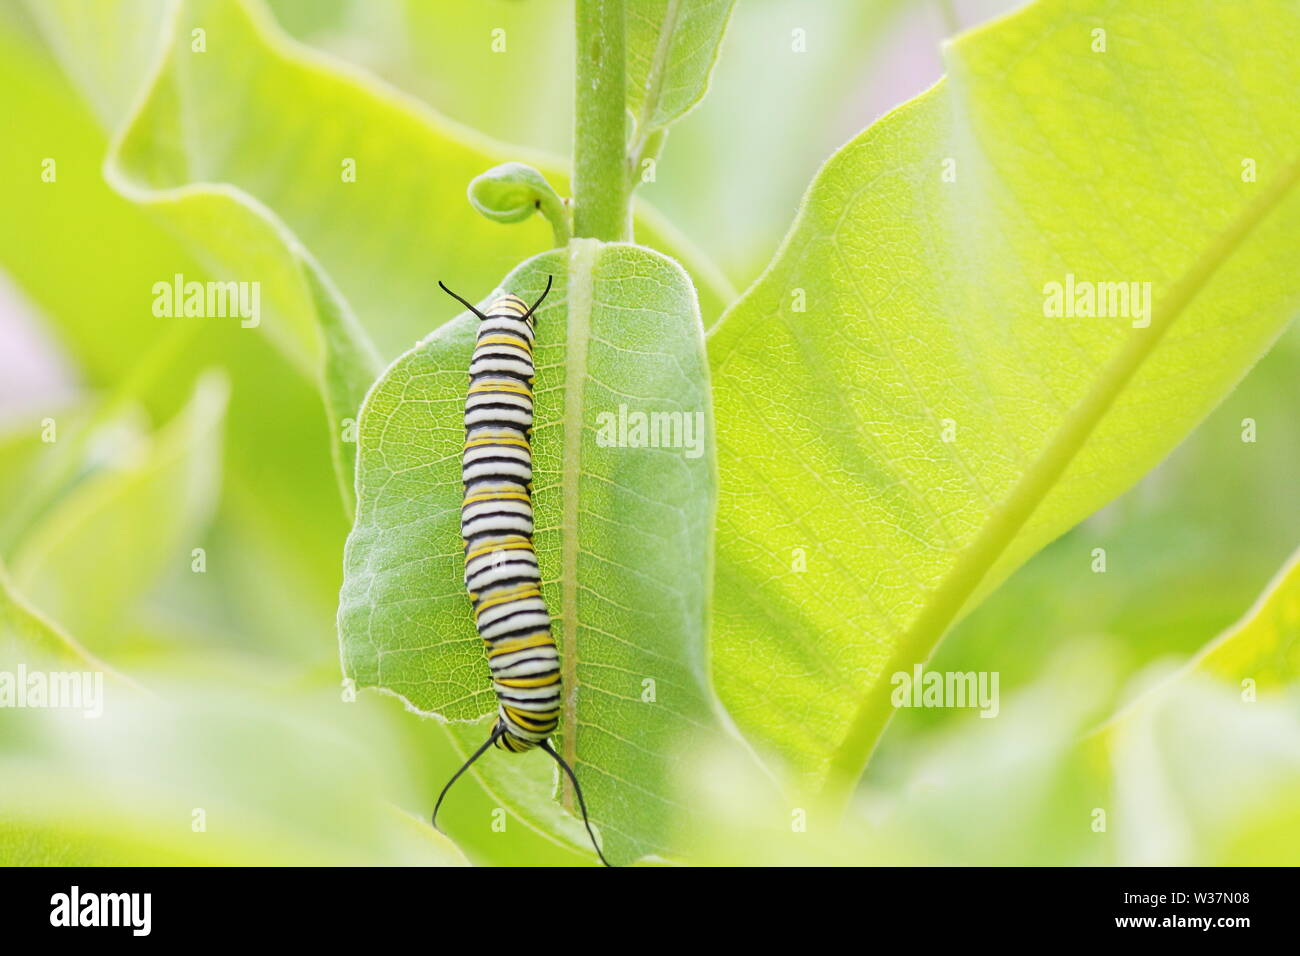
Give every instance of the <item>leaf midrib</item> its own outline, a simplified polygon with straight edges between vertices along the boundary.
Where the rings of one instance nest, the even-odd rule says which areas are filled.
[[[637,119],[636,139],[628,154],[633,159],[639,158],[651,131],[650,123],[658,109],[666,67],[678,18],[680,0],[669,0],[660,29],[658,41],[647,79],[641,111]]]
[[[880,675],[892,673],[927,658],[1000,555],[1014,541],[1021,528],[1052,489],[1104,416],[1169,330],[1232,253],[1283,199],[1300,177],[1299,156],[1205,250],[1192,266],[1171,286],[1162,308],[1153,310],[1150,326],[1141,330],[1105,365],[1091,391],[1071,410],[1049,444],[1028,469],[964,551],[900,641]],[[878,681],[868,692],[851,721],[847,732],[830,759],[824,794],[832,804],[844,806],[893,712],[888,695],[878,694]]]
[[[560,483],[562,500],[561,537],[562,650],[561,673],[563,696],[561,721],[563,754],[570,767],[577,768],[578,636],[579,625],[577,601],[581,458],[587,355],[594,296],[593,285],[594,264],[602,244],[598,240],[576,239],[571,241],[568,260],[564,390],[564,421]],[[566,809],[573,809],[572,789],[565,775],[561,775],[563,800]]]

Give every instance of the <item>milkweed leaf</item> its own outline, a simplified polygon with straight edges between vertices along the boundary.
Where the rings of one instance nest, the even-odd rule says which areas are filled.
[[[700,319],[690,281],[674,262],[642,247],[574,239],[567,249],[533,258],[504,279],[501,286],[533,302],[551,274],[556,284],[538,313],[534,467],[535,540],[546,598],[560,647],[566,695],[558,746],[577,772],[609,859],[623,863],[654,853],[669,853],[673,817],[685,810],[672,791],[668,769],[681,751],[714,730],[704,654],[714,490],[708,387]],[[359,687],[376,687],[401,696],[414,709],[449,721],[476,722],[497,709],[463,585],[463,549],[459,535],[464,389],[478,320],[466,313],[447,323],[392,365],[369,394],[361,415],[356,522],[347,544],[339,617],[344,669]],[[490,752],[474,769],[489,778],[496,764],[511,761],[507,776],[526,766],[531,779],[550,782],[556,770],[544,754]],[[671,423],[656,438],[631,432],[653,412]],[[486,723],[457,734],[463,745],[487,737]],[[495,793],[519,792],[519,788],[498,784]]]
[[[1196,4],[1169,18],[1159,4],[1043,1],[964,36],[945,48],[948,78],[851,140],[820,171],[776,260],[709,337],[719,434],[720,487],[718,576],[713,631],[716,685],[744,731],[814,788],[851,789],[891,714],[889,677],[927,659],[949,626],[1034,552],[1137,481],[1203,418],[1272,343],[1300,304],[1300,279],[1290,267],[1300,245],[1299,131],[1287,105],[1300,72],[1284,51],[1300,39],[1300,13],[1286,3]]]

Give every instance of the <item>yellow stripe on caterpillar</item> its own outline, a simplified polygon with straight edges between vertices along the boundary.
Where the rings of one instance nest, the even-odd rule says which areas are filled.
[[[514,721],[527,729],[534,730],[538,732],[545,730],[558,720],[559,709],[545,712],[526,712],[518,710],[507,705],[504,709],[507,715]]]
[[[526,440],[501,437],[503,438],[484,438],[467,441],[464,446],[466,449],[494,445],[503,445],[530,448],[529,444]]]
[[[475,348],[487,345],[506,345],[520,348],[531,354],[532,352],[532,347],[526,340],[519,336],[511,335],[488,335],[478,340]]]
[[[549,685],[559,685],[559,673],[558,669],[541,676],[522,678],[495,678],[496,683],[506,687],[523,689],[543,687]]]
[[[498,392],[516,394],[532,397],[531,390],[514,382],[506,383],[489,382],[470,387],[468,394],[494,393]]]
[[[500,543],[491,543],[466,554],[465,558],[467,562],[495,551],[516,550],[523,549],[532,550],[532,544],[520,535],[517,540]]]
[[[555,643],[552,635],[548,632],[540,632],[526,638],[518,638],[494,645],[489,639],[484,641],[485,645],[490,649],[488,657],[492,658],[522,650],[551,645]]]
[[[523,492],[508,492],[492,493],[485,493],[468,496],[463,499],[463,506],[477,503],[504,500],[517,500],[530,501],[529,496]]]
[[[475,610],[476,620],[486,610],[514,601],[536,597],[540,597],[540,591],[536,585],[525,585],[529,590],[503,594],[495,596],[479,604]]]

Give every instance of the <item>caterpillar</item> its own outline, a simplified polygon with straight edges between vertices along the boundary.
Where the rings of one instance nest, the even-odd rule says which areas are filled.
[[[561,676],[558,652],[541,588],[540,570],[533,546],[532,455],[535,313],[552,288],[549,275],[545,290],[531,308],[515,294],[502,295],[483,312],[440,282],[440,287],[478,317],[480,323],[470,365],[464,417],[465,437],[462,459],[463,499],[460,524],[465,556],[464,582],[473,608],[476,628],[486,648],[490,678],[498,701],[497,719],[488,738],[443,787],[432,814],[435,828],[438,811],[451,785],[492,746],[516,754],[537,748],[547,753],[571,779],[589,837],[602,863],[609,866],[591,828],[583,795],[574,771],[548,742],[561,717]]]

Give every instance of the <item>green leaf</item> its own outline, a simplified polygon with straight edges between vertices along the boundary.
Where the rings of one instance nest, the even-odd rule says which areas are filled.
[[[1120,865],[1291,865],[1300,851],[1300,713],[1300,698],[1293,687],[1289,695],[1246,702],[1240,694],[1196,671],[1132,711],[1100,737],[1089,740],[1091,753],[1104,753],[1112,779],[1106,805],[1114,833],[1114,861]]]
[[[348,513],[355,452],[344,423],[354,419],[365,392],[381,366],[375,350],[333,282],[280,217],[259,202],[251,182],[247,191],[222,184],[257,178],[266,165],[258,163],[258,173],[241,168],[248,153],[239,138],[256,134],[255,122],[234,129],[208,112],[223,107],[212,91],[242,84],[251,98],[259,82],[273,84],[279,75],[274,69],[249,77],[232,58],[240,32],[244,45],[256,43],[254,27],[236,7],[207,8],[198,3],[164,22],[169,40],[148,92],[105,162],[106,177],[116,190],[162,217],[223,278],[257,284],[259,313],[234,317],[245,330],[261,327],[260,303],[266,302],[268,332],[308,369],[319,366],[320,386],[333,436],[333,452]],[[198,128],[224,138],[221,143],[181,133]],[[204,30],[203,50],[194,45],[193,30]],[[206,31],[215,32],[213,57],[206,48]]]
[[[1300,138],[1287,105],[1297,77],[1293,59],[1279,53],[1300,38],[1300,19],[1291,7],[1268,0],[1161,15],[1155,3],[1070,3],[1041,2],[945,47],[949,78],[860,135],[830,159],[813,184],[779,256],[709,338],[719,434],[720,491],[713,663],[718,690],[743,730],[799,773],[803,784],[841,795],[853,786],[890,715],[889,676],[927,658],[949,626],[1038,549],[1131,485],[1205,416],[1274,340],[1295,310],[1300,279],[1287,265],[1298,251],[1296,180]],[[1153,309],[1110,318],[1049,316],[1048,286],[1071,275],[1088,282],[1151,283]],[[1091,49],[1104,27],[1107,52]]]
[[[280,24],[294,37],[363,68],[424,101],[452,121],[506,143],[527,144],[555,156],[567,155],[573,146],[573,25],[571,0],[549,0],[522,3],[511,0],[432,5],[426,0],[398,0],[361,7],[348,1],[332,22],[320,22],[321,4],[309,4],[318,22],[307,22],[301,0],[269,0]]]
[[[320,636],[333,632],[347,523],[343,521],[315,373],[300,375],[264,335],[221,320],[155,318],[148,309],[151,284],[178,272],[200,281],[211,277],[147,212],[110,191],[99,172],[107,143],[57,67],[27,35],[14,35],[0,14],[0,72],[6,89],[23,92],[7,104],[6,148],[0,151],[0,206],[26,224],[22,231],[0,231],[0,260],[45,317],[96,400],[76,409],[40,408],[13,423],[34,443],[35,467],[8,471],[20,459],[4,454],[5,477],[46,503],[60,496],[50,477],[65,470],[46,466],[71,458],[74,478],[84,478],[84,455],[67,456],[91,410],[103,410],[127,396],[125,410],[138,414],[141,403],[154,421],[167,421],[186,403],[197,370],[221,363],[232,382],[219,513],[200,543],[207,548],[207,574],[191,574],[188,548],[131,617],[129,635],[112,635],[129,639],[132,672],[151,687],[154,675],[137,670],[148,662],[209,676],[232,654],[257,655],[250,677],[230,689],[237,700],[246,696],[248,684],[287,671],[334,689],[338,683],[338,650]],[[427,818],[430,796],[456,766],[442,730],[413,720],[397,708],[388,720],[418,742],[389,760],[388,799]],[[545,863],[555,851],[530,835],[506,841],[488,828],[480,841],[490,860],[534,849],[532,859]],[[470,781],[455,810],[476,812],[486,798]],[[58,185],[42,183],[37,175],[42,156],[58,157]],[[42,444],[40,420],[48,414],[58,418],[58,443]],[[88,810],[74,807],[53,829],[67,835]],[[262,862],[283,862],[303,859],[282,848],[255,855]],[[70,833],[64,844],[70,859],[93,844]],[[138,832],[108,820],[105,832]],[[67,792],[95,794],[94,782]],[[10,518],[17,501],[10,495],[4,517]]]
[[[273,865],[465,865],[464,857],[448,839],[383,798],[384,762],[391,760],[392,733],[329,696],[263,687],[256,678],[232,685],[230,679],[206,672],[198,683],[152,676],[149,693],[110,684],[104,687],[102,716],[91,719],[59,709],[24,710],[0,721],[0,774],[23,785],[0,789],[0,863],[7,865]]]
[[[1300,550],[1291,558],[1258,601],[1243,618],[1204,650],[1191,665],[1194,669],[1237,683],[1248,680],[1260,690],[1274,690],[1300,680]]]
[[[958,708],[950,725],[915,740],[883,776],[876,763],[847,814],[783,791],[734,752],[720,752],[690,770],[703,782],[704,804],[697,819],[700,865],[1093,865],[1107,861],[1108,839],[1091,831],[1089,811],[1105,804],[1105,765],[1084,766],[1076,745],[1080,735],[1104,713],[1106,691],[1113,679],[1114,662],[1107,643],[1093,640],[1062,648],[1033,683],[1012,693],[999,690],[997,718],[983,720],[974,709]],[[796,812],[807,826],[795,831],[789,823]]]
[[[1300,626],[1300,552],[1291,559],[1244,617],[1177,671],[1157,664],[1133,680],[1133,701],[1098,726],[1116,676],[1119,647],[1103,639],[1077,640],[1061,647],[1033,681],[1009,694],[1003,680],[996,720],[982,720],[971,710],[957,709],[939,730],[913,736],[883,773],[874,762],[858,800],[838,826],[810,807],[808,832],[790,835],[788,798],[725,751],[690,769],[705,782],[706,801],[693,821],[699,863],[801,865],[1267,865],[1288,863],[1300,847],[1300,712],[1296,708],[1300,662],[1292,653]]]
[[[634,161],[639,161],[646,143],[653,134],[670,126],[691,110],[705,95],[732,8],[735,0],[649,0],[628,5],[626,23],[626,104],[634,119],[634,147],[628,152]]]
[[[123,617],[149,592],[160,574],[168,568],[186,568],[217,500],[224,418],[228,389],[224,378],[215,373],[200,380],[188,407],[155,438],[138,441],[118,467],[93,473],[65,494],[23,539],[13,559],[14,582],[39,606],[51,610],[65,626],[103,654],[122,638]]]
[[[324,847],[307,842],[281,824],[256,834],[224,832],[214,840],[187,833],[181,826],[158,824],[164,814],[179,816],[172,805],[149,806],[150,794],[137,795],[137,806],[86,819],[84,809],[65,799],[70,788],[91,789],[87,782],[70,776],[31,781],[28,794],[46,803],[38,810],[35,799],[19,808],[0,806],[0,862],[7,866],[254,866],[356,865],[465,866],[469,864],[454,844],[423,821],[395,809],[365,807],[365,820],[376,832],[368,837],[382,850]],[[4,767],[9,772],[30,772],[30,768],[20,764]],[[340,814],[356,813],[354,805],[338,807]],[[302,799],[312,799],[312,793],[303,791]]]
[[[72,453],[71,428],[81,432],[92,408],[101,412],[125,397],[124,410],[137,412],[142,404],[153,421],[167,421],[187,402],[197,373],[223,364],[232,386],[219,538],[211,538],[209,574],[193,576],[186,565],[159,595],[181,607],[197,603],[222,615],[238,641],[275,656],[289,647],[328,662],[329,647],[318,638],[332,629],[341,570],[339,556],[348,525],[338,504],[338,484],[330,464],[331,444],[314,372],[299,374],[265,336],[225,320],[154,317],[150,310],[150,286],[177,273],[199,280],[212,278],[148,213],[108,189],[99,170],[108,145],[53,61],[28,36],[16,35],[0,17],[0,86],[25,92],[8,103],[7,149],[0,150],[0,205],[28,225],[21,231],[0,231],[0,262],[47,319],[50,334],[65,347],[81,379],[104,398],[76,409],[38,408],[16,423],[35,440],[39,453],[33,468],[12,476],[23,493],[9,498],[0,524],[6,558],[13,558],[9,545],[85,467],[86,457]],[[43,156],[58,158],[58,184],[43,183],[35,173]],[[58,443],[40,443],[41,419],[52,414],[58,421]],[[211,598],[215,592],[240,592],[239,603]],[[232,561],[213,554],[222,545],[229,548]]]
[[[575,239],[567,249],[534,257],[505,279],[502,286],[532,301],[552,274],[556,285],[539,311],[534,446],[535,540],[568,690],[558,745],[582,779],[592,819],[601,827],[606,855],[617,863],[671,850],[667,835],[683,807],[675,802],[667,771],[681,747],[714,728],[703,649],[707,613],[713,485],[712,451],[707,436],[710,408],[700,320],[690,282],[675,262],[641,247]],[[479,721],[497,708],[463,588],[463,547],[459,536],[464,390],[478,320],[464,313],[397,360],[373,388],[361,413],[357,524],[348,540],[339,621],[345,671],[361,687],[378,687],[402,697],[413,709],[451,721]],[[678,447],[620,446],[611,426],[623,406],[628,414],[666,412],[697,431],[677,433]],[[556,772],[545,755],[493,752],[475,766],[488,784],[525,766],[535,789]],[[460,736],[483,739],[484,724]],[[521,792],[498,781],[498,792]]]
[[[346,513],[351,518],[355,510],[353,491],[356,458],[355,441],[351,438],[362,401],[379,370],[378,358],[367,337],[361,332],[348,308],[329,279],[305,253],[299,250],[296,259],[310,297],[311,308],[317,320],[322,340],[323,360],[320,375],[320,383],[331,439],[330,448]]]
[[[466,201],[465,186],[482,171],[510,159],[531,162],[563,195],[568,178],[553,159],[528,155],[451,122],[419,102],[363,72],[291,40],[255,0],[199,0],[181,5],[169,22],[159,25],[143,0],[118,1],[119,15],[134,19],[136,33],[149,36],[165,26],[165,59],[150,78],[144,108],[128,119],[129,127],[109,169],[116,185],[135,184],[158,192],[153,200],[221,198],[215,214],[240,216],[229,203],[248,205],[276,222],[311,253],[384,355],[393,356],[430,330],[429,317],[443,308],[436,278],[467,288],[488,286],[520,260],[550,245],[550,230],[540,220],[504,230],[482,219]],[[86,93],[102,74],[87,74],[88,66],[99,62],[121,70],[119,59],[92,48],[99,38],[54,12],[43,19],[61,63]],[[646,210],[638,223],[646,240],[675,253],[689,266],[701,257],[659,217]],[[706,262],[697,267],[702,306],[711,317],[732,299],[728,286]],[[220,218],[203,235],[201,222],[187,229],[208,263],[207,240],[223,251]],[[307,345],[310,322],[286,317]],[[206,52],[193,52],[194,29],[206,30]],[[232,95],[239,95],[247,108],[232,113],[226,108]],[[344,161],[355,161],[355,181],[344,181]],[[206,207],[195,206],[193,216],[203,217]]]
[[[54,64],[38,46],[11,31],[0,20],[0,80],[5,90],[27,90],[6,100],[6,148],[0,152],[0,204],[28,229],[0,231],[0,256],[9,275],[56,326],[59,336],[90,386],[103,386],[137,363],[160,338],[158,323],[148,311],[150,283],[178,271],[192,273],[198,264],[178,250],[175,240],[104,186],[100,169],[106,146],[89,113]],[[57,161],[58,182],[45,184],[36,173],[45,157]],[[189,382],[180,381],[171,412],[183,402]],[[84,224],[84,229],[68,230],[66,224],[74,220]],[[115,241],[106,249],[102,236],[112,235]],[[67,281],[74,270],[79,281]]]
[[[87,3],[82,0],[26,0],[26,6],[45,34],[53,39],[65,68],[84,92],[87,100],[102,124],[113,128],[128,115],[139,94],[140,84],[155,55],[159,39],[158,25],[165,22],[169,0],[115,0]]]
[[[469,288],[487,285],[512,264],[547,244],[536,225],[504,231],[480,219],[465,199],[465,186],[478,172],[503,158],[504,148],[447,123],[417,103],[287,39],[257,3],[197,1],[174,8],[161,22],[148,2],[121,3],[120,14],[135,21],[136,36],[162,34],[164,42],[143,98],[118,135],[104,168],[109,181],[121,194],[148,209],[182,237],[211,273],[221,278],[259,282],[265,330],[307,374],[320,379],[342,486],[351,488],[353,449],[346,426],[380,368],[369,337],[389,356],[428,331],[440,273]],[[97,82],[120,88],[129,69],[96,46],[119,35],[89,32],[73,7],[54,7],[42,13],[41,22],[66,69],[93,100]],[[671,229],[649,215],[646,235],[670,248],[687,248]],[[706,265],[699,272],[719,290],[707,299],[711,315],[719,312],[730,291]],[[252,107],[230,115],[226,105],[234,90]]]
[[[1297,550],[1270,582],[1251,608],[1234,624],[1205,646],[1184,666],[1168,675],[1165,680],[1146,688],[1098,730],[1098,737],[1112,734],[1136,714],[1153,707],[1182,683],[1193,683],[1203,678],[1225,681],[1241,690],[1242,701],[1254,702],[1258,693],[1273,694],[1288,691],[1300,678],[1300,550]]]
[[[756,279],[773,254],[810,179],[845,137],[869,118],[864,112],[875,99],[862,91],[878,87],[897,67],[908,36],[927,46],[926,39],[906,31],[916,22],[916,0],[855,0],[851,3],[739,3],[727,28],[726,45],[710,81],[710,93],[688,117],[672,129],[673,144],[653,184],[643,184],[643,193],[708,250],[728,276],[744,288]],[[701,201],[700,184],[707,184],[708,201]],[[761,108],[738,108],[738,104],[761,104]]]
[[[1110,804],[1119,824],[1118,863],[1136,865],[1180,865],[1205,862],[1270,865],[1292,860],[1300,849],[1300,821],[1295,811],[1300,793],[1300,722],[1296,706],[1300,682],[1300,553],[1296,551],[1245,615],[1177,671],[1147,678],[1144,689],[1083,743],[1082,751],[1106,762],[1112,773]]]
[[[7,665],[34,660],[51,661],[93,669],[104,669],[83,647],[60,628],[34,608],[15,589],[4,567],[0,564],[0,663]]]

